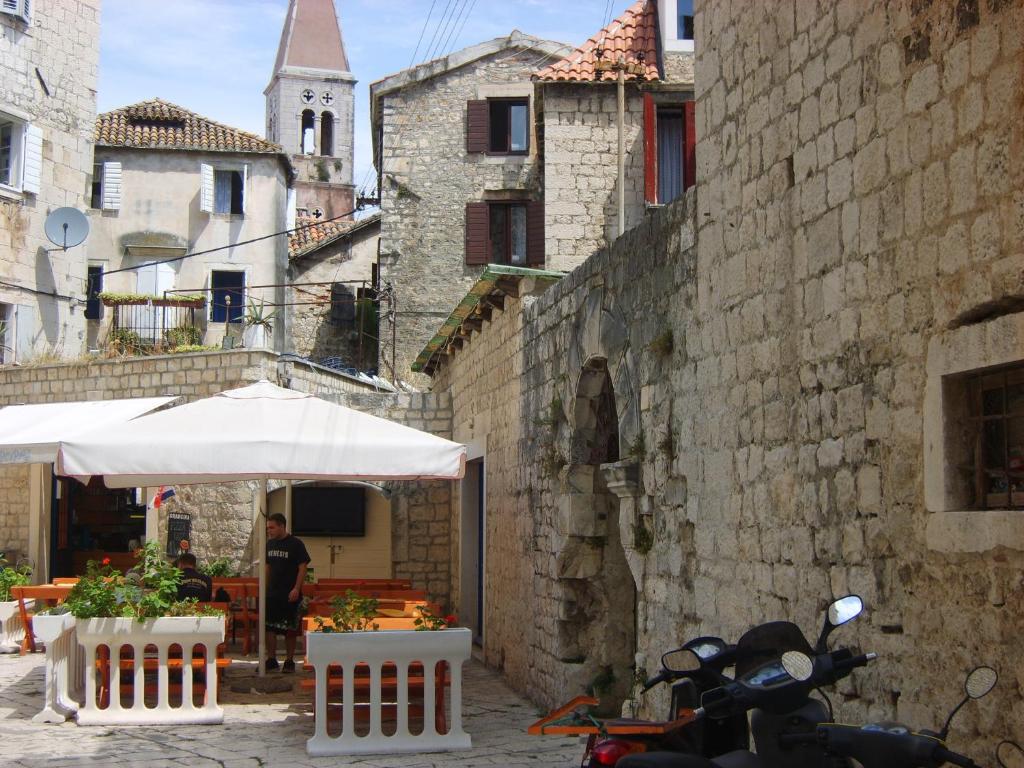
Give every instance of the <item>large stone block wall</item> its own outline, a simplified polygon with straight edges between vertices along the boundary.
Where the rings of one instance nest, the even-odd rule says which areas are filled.
[[[451,435],[451,398],[447,393],[410,395],[375,391],[372,386],[321,367],[263,352],[232,351],[142,358],[128,361],[106,360],[80,364],[0,369],[0,405],[174,395],[180,395],[187,402],[264,379],[450,439]],[[396,578],[411,578],[417,587],[428,590],[432,599],[445,606],[449,604],[451,505],[450,482],[392,483],[392,567]],[[202,558],[229,557],[247,571],[253,561],[253,500],[258,488],[253,482],[177,487],[174,504],[163,507],[158,519],[159,541],[166,541],[167,512],[172,509],[192,513],[192,549]],[[27,466],[0,467],[0,550],[27,552],[29,510]]]
[[[945,525],[926,500],[925,463],[940,414],[926,405],[926,387],[942,387],[942,372],[1024,359],[1020,314],[1022,251],[1021,73],[1024,8],[1012,3],[866,3],[850,0],[813,6],[791,1],[760,4],[698,3],[698,184],[684,199],[652,215],[525,308],[514,302],[477,336],[439,371],[434,388],[452,391],[456,439],[485,439],[488,461],[488,531],[531,532],[514,543],[488,541],[486,658],[505,667],[510,682],[547,705],[577,694],[582,676],[559,643],[573,607],[560,583],[559,558],[568,545],[559,505],[569,489],[551,467],[573,459],[573,434],[581,429],[577,385],[588,359],[605,358],[614,390],[620,458],[639,466],[638,485],[619,526],[637,591],[637,661],[650,672],[662,651],[700,633],[734,638],[753,623],[790,618],[813,635],[830,598],[852,591],[865,597],[867,613],[835,639],[880,653],[880,660],[842,684],[834,700],[840,719],[897,718],[918,727],[935,727],[960,695],[962,675],[977,662],[993,663],[1003,674],[995,695],[964,710],[954,727],[955,744],[982,760],[991,757],[994,734],[1013,734],[1022,720],[1023,548],[1006,514],[963,512],[960,526]],[[491,371],[522,372],[519,384],[499,383]],[[646,708],[653,713],[666,703],[653,695]],[[518,422],[517,428],[494,428],[499,420]],[[940,461],[940,475],[961,471]],[[521,322],[520,342],[506,333]]]
[[[9,15],[0,15],[0,111],[9,110],[42,130],[41,190],[39,195],[0,190],[0,273],[5,284],[0,284],[0,302],[17,308],[17,320],[11,317],[7,345],[13,347],[20,362],[46,355],[72,359],[85,351],[85,324],[81,308],[70,298],[84,295],[87,245],[56,251],[43,232],[46,217],[55,207],[70,206],[85,209],[88,182],[92,173],[92,135],[96,109],[95,94],[99,53],[99,0],[57,0],[33,5],[31,24]]]
[[[486,95],[499,95],[502,85],[515,86],[510,96],[533,92],[528,80],[538,57],[535,51],[504,49],[431,79],[382,96],[381,278],[394,284],[397,304],[397,332],[396,377],[415,382],[426,382],[409,371],[412,362],[482,272],[483,267],[465,265],[465,204],[484,200],[486,193],[504,192],[522,198],[539,198],[540,180],[536,161],[536,140],[532,138],[529,156],[494,157],[466,152],[466,102],[485,97],[480,89],[487,88]],[[382,346],[388,348],[391,340],[382,324]]]
[[[618,235],[618,204],[617,157],[618,153],[617,86],[613,84],[593,85],[551,83],[544,86],[543,114],[544,138],[545,253],[548,267],[555,270],[572,270],[588,255],[605,246]],[[638,225],[646,210],[644,197],[643,98],[633,84],[627,87],[624,128],[626,166],[625,229]]]

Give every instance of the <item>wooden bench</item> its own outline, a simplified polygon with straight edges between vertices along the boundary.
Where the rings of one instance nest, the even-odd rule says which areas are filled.
[[[48,607],[64,602],[74,585],[67,584],[57,585],[52,585],[16,586],[11,588],[12,598],[18,602],[18,608],[25,634],[21,649],[21,654],[37,651],[34,635],[32,629],[32,616],[39,611],[39,606]],[[32,611],[28,609],[27,601],[36,601]]]

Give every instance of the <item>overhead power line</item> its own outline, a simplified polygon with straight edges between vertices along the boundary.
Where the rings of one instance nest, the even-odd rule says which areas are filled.
[[[431,5],[423,26],[418,40],[410,61],[409,67],[411,68],[415,63],[419,48],[428,25],[437,0],[432,0]]]

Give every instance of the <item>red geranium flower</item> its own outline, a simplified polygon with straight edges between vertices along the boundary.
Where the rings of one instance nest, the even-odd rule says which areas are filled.
[[[107,557],[103,558],[102,563],[103,566],[107,566],[111,564],[111,559],[110,557]]]
[[[450,615],[445,616],[445,623],[448,625],[452,625],[458,622],[457,616],[453,614],[448,614]]]

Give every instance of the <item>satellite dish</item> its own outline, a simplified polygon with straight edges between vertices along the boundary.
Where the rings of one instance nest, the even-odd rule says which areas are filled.
[[[89,233],[89,223],[85,215],[79,210],[69,207],[63,207],[54,210],[47,217],[44,227],[45,234],[50,241],[65,250],[78,245],[85,241]]]

